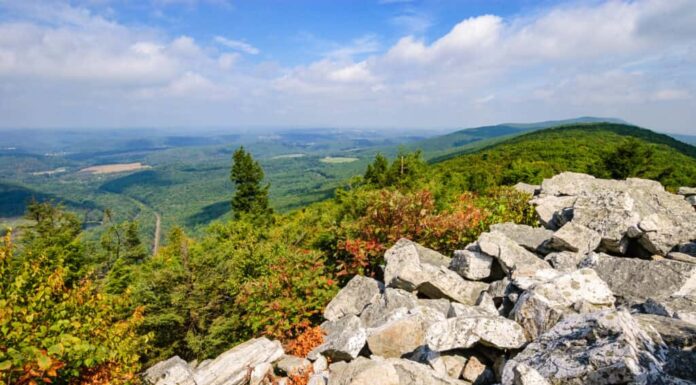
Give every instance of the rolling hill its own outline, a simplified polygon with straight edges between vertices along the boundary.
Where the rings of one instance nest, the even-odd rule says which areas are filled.
[[[464,189],[480,189],[490,185],[505,184],[510,185],[518,182],[539,183],[543,179],[563,171],[571,171],[589,173],[604,177],[616,177],[605,163],[606,159],[620,149],[635,147],[635,151],[642,152],[630,160],[636,164],[628,172],[629,176],[636,176],[660,181],[664,185],[672,189],[682,186],[696,186],[696,147],[683,143],[669,136],[634,126],[610,123],[584,123],[569,125],[526,133],[468,154],[437,162],[433,164],[441,183],[460,185]]]

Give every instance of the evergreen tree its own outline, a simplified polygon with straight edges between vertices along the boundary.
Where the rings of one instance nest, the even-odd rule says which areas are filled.
[[[387,179],[387,172],[389,165],[388,159],[379,152],[375,157],[373,163],[369,164],[366,171],[364,175],[364,181],[368,184],[378,187],[385,187]]]
[[[647,169],[651,162],[654,152],[651,147],[634,138],[629,138],[620,145],[613,151],[603,156],[600,167],[604,170],[593,170],[595,174],[603,174],[597,171],[603,171],[610,177],[616,179],[625,179],[629,177],[642,176],[642,173]]]
[[[230,177],[236,188],[232,203],[233,212],[235,219],[239,219],[243,214],[249,214],[262,217],[270,215],[273,211],[269,206],[268,196],[269,184],[263,185],[264,173],[262,168],[258,162],[253,159],[250,153],[242,146],[233,153],[233,164]]]

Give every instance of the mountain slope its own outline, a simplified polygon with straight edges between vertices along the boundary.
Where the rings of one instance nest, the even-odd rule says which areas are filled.
[[[624,123],[620,120],[612,118],[586,117],[581,117],[573,119],[548,121],[530,123],[508,123],[464,129],[447,134],[421,140],[406,146],[408,150],[422,150],[426,159],[438,159],[478,149],[482,146],[490,145],[509,138],[529,132],[554,127],[584,123],[598,123],[602,122],[615,123]]]
[[[524,134],[480,150],[474,153],[439,162],[434,165],[443,183],[452,183],[476,190],[495,184],[513,184],[518,182],[539,183],[543,179],[563,171],[584,172],[606,177],[611,175],[612,170],[604,163],[608,156],[621,148],[637,147],[636,151],[646,151],[645,156],[636,156],[628,176],[636,176],[657,180],[670,188],[696,185],[696,147],[678,141],[669,136],[633,126],[608,123],[578,124],[542,130]]]

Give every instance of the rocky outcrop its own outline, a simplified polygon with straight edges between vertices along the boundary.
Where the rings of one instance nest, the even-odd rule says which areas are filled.
[[[696,212],[685,198],[696,197],[696,188],[680,188],[681,196],[669,193],[655,182],[637,179],[622,181],[601,180],[584,174],[563,173],[536,186],[517,186],[531,194],[542,228],[508,223],[496,225],[450,258],[404,238],[385,252],[384,283],[368,277],[353,277],[324,310],[324,341],[306,357],[285,356],[279,343],[262,338],[249,341],[196,368],[176,356],[153,366],[142,375],[147,383],[156,385],[289,384],[292,372],[308,373],[309,385],[475,385],[696,384]]]

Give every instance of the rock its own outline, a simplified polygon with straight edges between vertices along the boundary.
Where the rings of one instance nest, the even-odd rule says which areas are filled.
[[[534,369],[551,384],[616,384],[639,383],[658,383],[657,379],[666,374],[659,370],[663,363],[659,358],[658,347],[646,332],[645,333],[627,311],[611,309],[593,313],[569,315],[533,342],[528,345],[504,366],[502,385],[514,385],[516,366],[521,364]]]
[[[531,202],[535,207],[535,211],[541,223],[545,228],[554,230],[562,226],[567,220],[563,217],[564,210],[573,206],[577,198],[574,196],[561,196],[545,195],[534,198]]]
[[[382,290],[382,284],[371,278],[357,275],[349,281],[347,285],[338,293],[326,307],[324,311],[324,318],[330,321],[335,321],[347,315],[359,315],[364,309],[368,305],[379,298]]]
[[[434,299],[443,298],[465,304],[474,304],[478,298],[481,292],[486,291],[489,285],[487,283],[467,281],[453,271],[443,267],[435,268],[428,265],[423,265],[426,280],[418,286],[418,292],[430,298]]]
[[[696,257],[690,255],[685,253],[677,252],[669,252],[667,256],[668,259],[676,260],[676,261],[694,264],[696,264]]]
[[[377,300],[369,304],[360,315],[360,318],[364,327],[369,328],[377,327],[391,320],[401,318],[405,316],[407,312],[418,304],[418,299],[415,294],[400,289],[386,288],[383,295]]]
[[[389,359],[388,361],[396,371],[399,379],[398,384],[403,385],[468,385],[466,381],[457,380],[441,374],[426,365],[412,361],[401,359]]]
[[[189,366],[184,360],[177,356],[175,356],[160,362],[146,370],[143,376],[144,381],[149,384],[166,385],[196,385],[193,374],[193,372]]]
[[[400,381],[396,370],[392,364],[386,361],[377,361],[360,357],[344,366],[336,367],[332,366],[333,369],[329,378],[328,385],[399,385]]]
[[[497,312],[489,310],[491,309],[478,306],[466,305],[458,303],[452,303],[450,307],[449,312],[447,318],[465,317],[486,316],[496,316]]]
[[[482,292],[476,302],[476,306],[482,309],[491,314],[497,314],[497,308],[494,300],[492,296],[487,292]]]
[[[678,190],[678,194],[687,197],[696,195],[696,187],[680,187]]]
[[[491,256],[496,259],[506,274],[510,274],[514,270],[524,269],[525,270],[531,270],[551,268],[547,263],[534,254],[528,251],[501,233],[483,233],[478,240],[478,245],[482,252]]]
[[[614,257],[604,254],[593,254],[583,263],[594,269],[602,280],[607,283],[615,296],[622,298],[630,303],[642,303],[648,298],[666,298],[672,296],[696,295],[696,265],[665,259],[657,261],[651,261],[629,258]]]
[[[579,264],[586,258],[586,255],[572,252],[565,251],[563,252],[554,252],[547,255],[544,259],[547,262],[555,269],[561,271],[568,272],[573,271],[577,269]]]
[[[337,321],[322,323],[322,328],[326,334],[324,342],[313,350],[308,356],[309,359],[313,359],[320,353],[327,357],[333,361],[349,361],[356,358],[366,344],[367,333],[360,320],[356,315],[349,315]]]
[[[696,354],[693,350],[696,345],[696,325],[672,318],[667,318],[655,315],[637,314],[634,317],[645,331],[652,337],[654,341],[659,341],[667,347],[662,352],[666,362],[663,368],[669,375],[686,380],[696,382]]]
[[[634,238],[639,245],[649,254],[665,255],[678,245],[696,239],[696,211],[680,196],[666,192],[658,182],[633,178],[622,181],[596,179],[588,175],[573,173],[563,173],[543,182],[540,197],[534,200],[534,204],[542,204],[544,199],[550,199],[550,195],[559,198],[575,197],[575,201],[572,205],[572,222],[598,232],[602,236],[601,248],[610,252],[624,254],[629,250],[629,238]],[[631,228],[633,233],[628,234]]]
[[[271,381],[268,380],[272,378],[273,372],[273,368],[271,364],[267,362],[265,362],[255,366],[251,372],[249,379],[248,385],[270,385]]]
[[[537,284],[521,295],[510,316],[522,326],[528,339],[532,340],[553,327],[565,314],[594,311],[608,308],[612,308],[615,300],[607,284],[598,277],[594,270],[587,268],[558,276],[546,282]]]
[[[549,247],[559,251],[567,251],[576,252],[580,254],[586,254],[596,249],[599,245],[602,239],[599,233],[581,225],[571,222],[567,223],[556,232],[553,235],[549,243]]]
[[[487,278],[491,275],[491,269],[493,261],[493,258],[485,254],[479,252],[467,250],[455,250],[451,263],[450,268],[461,276],[469,280],[481,280]]]
[[[308,380],[307,385],[328,385],[328,381],[327,377],[323,374],[317,373],[311,375]]]
[[[403,289],[409,291],[417,291],[427,297],[435,299],[444,298],[463,303],[474,303],[481,291],[486,290],[488,285],[484,283],[466,281],[447,267],[450,263],[450,259],[432,250],[423,247],[405,239],[402,239],[385,253],[386,264],[384,277],[388,286]]]
[[[492,225],[490,231],[500,233],[504,235],[526,249],[532,252],[546,254],[548,251],[546,245],[550,240],[553,234],[553,231],[543,228],[537,228],[525,225],[510,223],[505,223]]]
[[[692,196],[687,196],[685,199],[687,203],[693,206],[696,206],[696,195],[690,195]]]
[[[317,359],[313,362],[312,366],[313,370],[314,373],[318,373],[326,371],[328,368],[328,362],[324,356],[322,355],[318,355]]]
[[[518,183],[513,186],[512,186],[515,190],[532,195],[534,195],[539,191],[540,187],[539,185],[534,185],[521,182],[518,182]]]
[[[435,353],[428,359],[428,363],[439,375],[447,376],[454,379],[458,379],[461,375],[467,360],[465,357],[452,354],[445,354]]]
[[[499,316],[464,316],[462,317],[450,318],[432,325],[426,332],[426,342],[429,348],[435,351],[443,351],[462,348],[469,348],[478,343],[500,349],[514,349],[522,347],[526,342],[524,331],[520,325],[513,321]]]
[[[418,299],[418,306],[426,307],[431,309],[442,314],[447,319],[450,309],[451,303],[448,299]]]
[[[245,342],[223,353],[202,368],[197,369],[194,373],[195,385],[238,385],[243,383],[248,374],[248,369],[264,363],[271,363],[283,356],[283,349],[278,341],[271,341],[265,338],[257,338]]]
[[[494,383],[496,379],[492,369],[489,368],[475,356],[471,356],[468,360],[462,372],[462,379],[469,381],[475,385],[485,385]]]
[[[550,268],[546,268],[533,271],[513,272],[511,283],[517,288],[521,290],[527,290],[538,284],[545,283],[563,275],[563,272]]]
[[[536,370],[524,364],[520,363],[513,368],[514,380],[514,385],[550,385],[546,379],[539,374]]]
[[[283,355],[275,364],[277,369],[280,374],[285,375],[297,374],[305,371],[312,366],[311,362],[304,358],[294,356],[290,355]]]
[[[677,296],[660,299],[656,299],[650,298],[643,304],[643,308],[646,313],[679,319],[692,324],[696,325],[696,297],[690,296]]]
[[[404,318],[393,321],[379,327],[371,330],[367,340],[368,347],[372,353],[385,358],[399,358],[408,353],[412,352],[420,346],[424,345],[426,328],[423,318],[420,314],[412,314]]]

